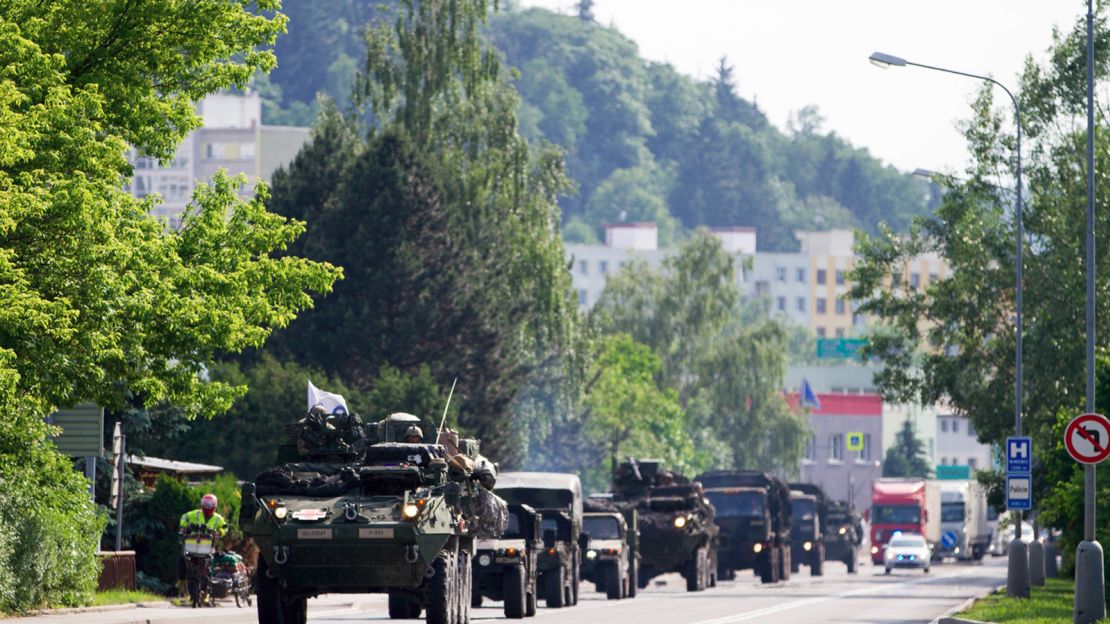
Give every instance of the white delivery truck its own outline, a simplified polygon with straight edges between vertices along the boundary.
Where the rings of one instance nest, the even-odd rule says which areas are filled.
[[[978,482],[973,480],[955,480],[951,481],[939,481],[941,505],[940,540],[935,554],[940,557],[955,557],[962,560],[980,560],[988,550],[991,536],[991,527],[988,519],[986,493]]]

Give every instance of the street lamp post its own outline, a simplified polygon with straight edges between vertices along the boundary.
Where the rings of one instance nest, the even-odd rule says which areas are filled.
[[[1016,436],[1022,436],[1022,410],[1023,388],[1022,359],[1023,317],[1023,221],[1021,135],[1022,129],[1020,104],[1012,92],[1004,85],[991,77],[907,61],[903,58],[875,51],[869,58],[871,63],[881,68],[912,66],[966,77],[991,83],[1001,88],[1010,98],[1014,108],[1016,131],[1016,202],[1015,206],[1016,238],[1016,334],[1015,357],[1015,403],[1014,426]],[[1012,596],[1029,597],[1029,564],[1026,544],[1021,539],[1021,511],[1015,511],[1015,538],[1009,546],[1007,593]]]

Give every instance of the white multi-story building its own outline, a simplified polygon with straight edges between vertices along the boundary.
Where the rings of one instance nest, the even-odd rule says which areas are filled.
[[[966,466],[973,472],[978,469],[991,468],[994,464],[991,446],[980,443],[971,422],[966,417],[953,414],[950,409],[942,409],[937,416],[937,443],[936,464],[942,466]]]
[[[153,215],[165,219],[174,227],[180,224],[182,214],[190,201],[197,184],[207,181],[221,168],[232,175],[245,174],[249,181],[241,189],[240,196],[245,199],[253,196],[254,186],[258,181],[269,182],[274,171],[292,160],[310,136],[310,129],[301,127],[269,126],[261,124],[261,103],[258,94],[221,94],[211,94],[197,104],[197,111],[203,120],[203,126],[192,132],[179,144],[175,158],[164,166],[154,159],[133,154],[134,176],[126,188],[134,197],[160,196],[160,203],[153,209]]]

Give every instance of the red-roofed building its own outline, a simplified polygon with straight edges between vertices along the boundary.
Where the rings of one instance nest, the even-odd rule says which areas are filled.
[[[870,507],[871,482],[881,476],[881,448],[884,406],[880,396],[876,394],[817,393],[818,406],[801,406],[800,395],[796,393],[787,393],[786,398],[792,409],[805,410],[812,434],[800,465],[799,476],[802,481],[820,485],[829,498],[848,502],[861,511]],[[862,443],[862,449],[850,450],[850,434],[857,434]]]

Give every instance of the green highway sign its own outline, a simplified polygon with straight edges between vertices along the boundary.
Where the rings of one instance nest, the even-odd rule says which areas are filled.
[[[970,467],[966,465],[936,465],[935,470],[936,480],[969,480],[971,477]]]
[[[823,359],[855,359],[859,357],[861,351],[867,344],[867,340],[863,339],[833,338],[823,338],[817,340],[817,357]]]

